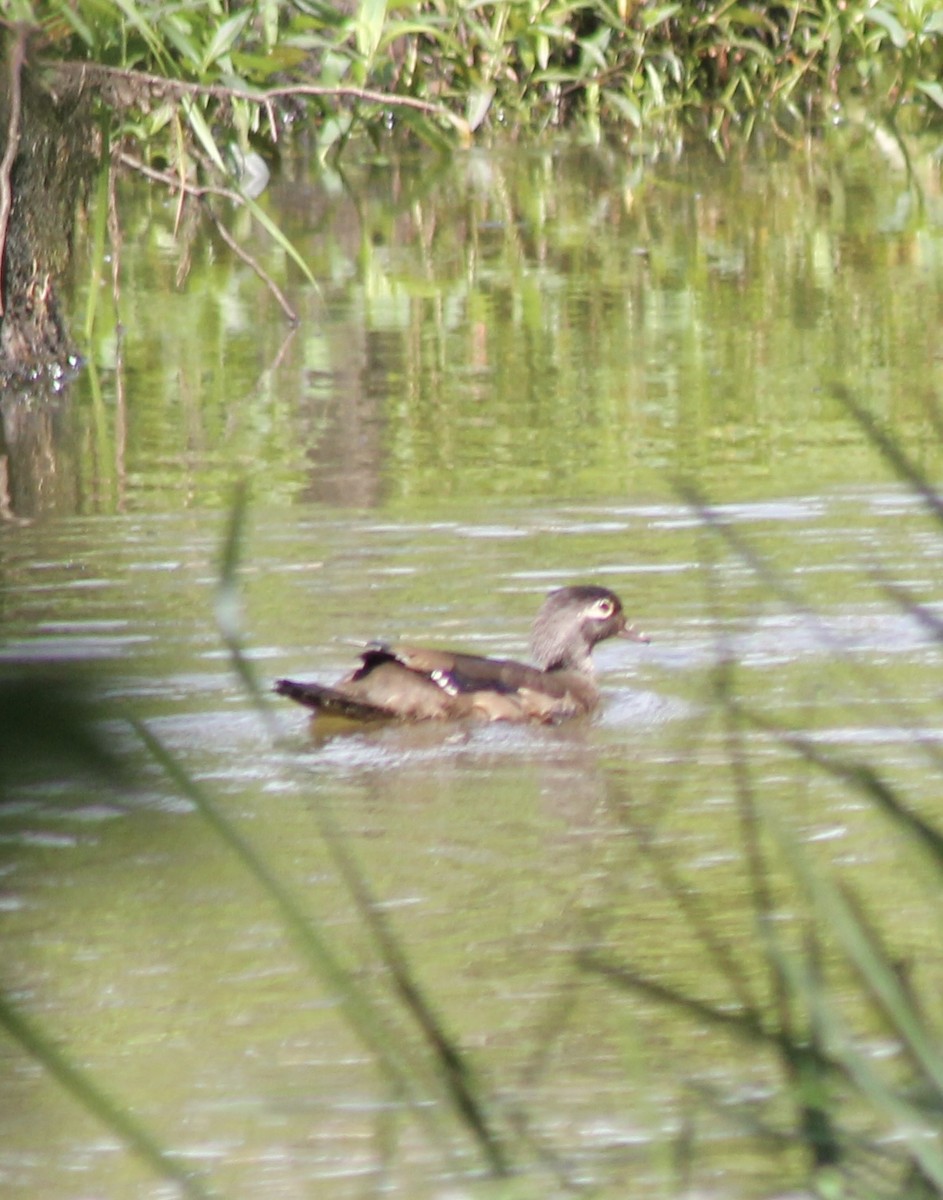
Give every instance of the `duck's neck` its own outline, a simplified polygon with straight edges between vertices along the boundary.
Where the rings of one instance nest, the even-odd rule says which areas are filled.
[[[589,649],[585,648],[578,651],[571,645],[561,646],[535,644],[532,648],[533,658],[540,669],[549,672],[570,671],[582,674],[592,678],[595,673]]]

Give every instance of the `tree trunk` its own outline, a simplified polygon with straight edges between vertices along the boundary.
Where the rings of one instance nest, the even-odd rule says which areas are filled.
[[[96,161],[91,152],[93,132],[82,96],[60,103],[44,87],[28,61],[28,38],[24,26],[3,30],[3,81],[0,90],[0,291],[0,388],[59,380],[76,362],[75,352],[62,319],[57,286],[70,259],[77,206],[84,200]]]

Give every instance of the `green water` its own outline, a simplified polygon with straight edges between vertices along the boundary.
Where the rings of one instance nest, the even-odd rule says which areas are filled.
[[[134,193],[123,208],[121,342],[111,336],[109,290],[98,289],[90,368],[52,410],[8,397],[3,409],[9,488],[0,535],[0,656],[4,662],[90,662],[111,705],[106,733],[132,766],[133,783],[114,788],[51,777],[15,787],[0,818],[0,919],[4,941],[3,987],[78,1063],[224,1196],[565,1196],[580,1182],[606,1197],[675,1195],[692,1186],[723,1196],[761,1196],[803,1179],[800,1151],[754,1132],[755,1119],[788,1128],[772,1058],[578,968],[576,954],[593,950],[703,999],[730,1005],[739,995],[678,896],[683,882],[757,995],[765,995],[744,849],[739,762],[712,698],[718,660],[733,663],[736,692],[768,715],[882,766],[929,818],[936,815],[939,647],[886,586],[891,581],[933,608],[941,595],[940,532],[841,404],[846,395],[872,410],[934,479],[940,446],[927,405],[940,394],[935,325],[943,274],[937,167],[917,154],[908,174],[861,135],[724,165],[707,156],[645,166],[594,150],[472,154],[453,162],[350,164],[344,178],[288,167],[264,200],[314,266],[315,290],[239,216],[233,227],[287,291],[303,320],[293,333],[254,275],[211,242],[195,240],[188,279],[177,289],[173,206]],[[366,639],[392,636],[520,657],[541,595],[562,582],[591,579],[615,588],[653,642],[601,647],[602,712],[563,728],[388,729],[312,743],[301,711],[278,701],[266,726],[233,672],[213,610],[227,505],[239,480],[251,487],[240,577],[244,645],[259,676],[337,677]],[[424,1053],[324,839],[324,813],[344,838],[434,1007],[474,1064],[514,1147],[514,1184],[489,1183],[471,1141],[438,1101],[438,1133],[404,1110],[255,882],[144,752],[124,719],[144,719],[274,869],[420,1059]],[[926,987],[936,986],[935,911],[902,841],[858,794],[812,771],[775,741],[751,731],[740,753],[762,804],[823,866],[862,887]],[[164,1197],[172,1194],[10,1040],[0,1043],[0,1191],[12,1197]],[[677,490],[692,481],[763,567],[708,531]],[[779,863],[770,866],[786,915],[796,909],[795,888]],[[77,329],[89,308],[83,265],[71,301]]]

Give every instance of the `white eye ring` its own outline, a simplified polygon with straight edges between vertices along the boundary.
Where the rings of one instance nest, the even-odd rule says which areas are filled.
[[[606,619],[613,615],[615,608],[613,601],[611,599],[603,597],[595,601],[590,611],[592,616],[602,619]]]

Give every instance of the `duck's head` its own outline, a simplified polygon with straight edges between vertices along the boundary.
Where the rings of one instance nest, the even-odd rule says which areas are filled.
[[[541,607],[533,626],[531,645],[534,660],[543,670],[569,670],[592,671],[590,652],[598,642],[617,636],[647,642],[647,636],[627,622],[620,599],[614,592],[600,586],[580,585],[560,588],[550,593]]]

